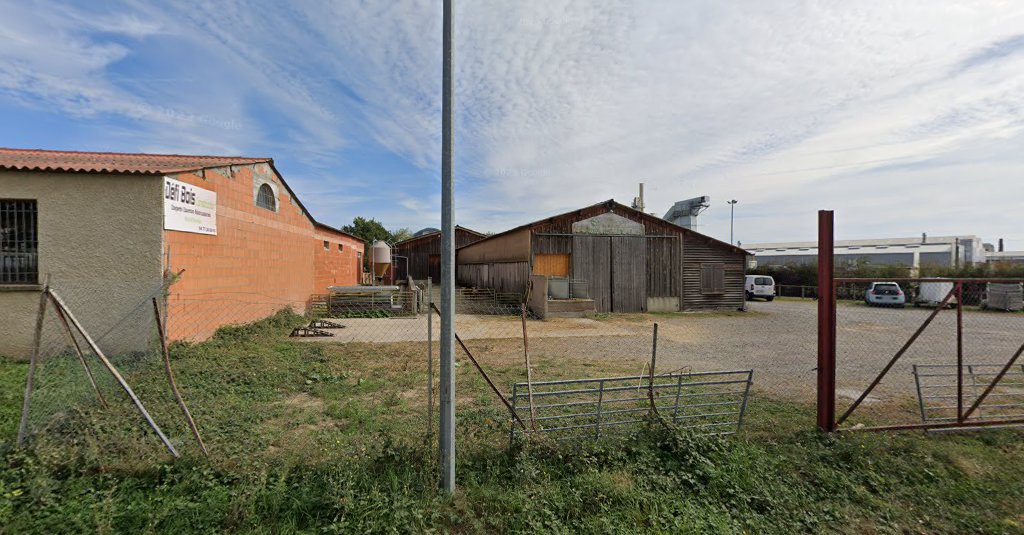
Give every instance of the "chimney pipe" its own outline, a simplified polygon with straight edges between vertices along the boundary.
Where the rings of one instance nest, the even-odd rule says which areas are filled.
[[[1004,252],[1004,243],[1003,238],[1000,238],[998,241],[998,252]]]
[[[644,193],[644,183],[639,183],[639,196],[634,198],[632,206],[633,209],[643,212],[645,212]]]

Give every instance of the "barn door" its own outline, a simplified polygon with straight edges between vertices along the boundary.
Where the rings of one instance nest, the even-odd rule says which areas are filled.
[[[645,270],[646,252],[645,238],[641,236],[578,236],[573,236],[572,275],[574,279],[587,281],[591,298],[595,301],[595,309],[599,312],[642,312],[646,307],[646,274]]]
[[[590,297],[594,300],[596,312],[612,312],[611,277],[611,238],[604,236],[589,236],[575,235],[573,239],[572,270],[572,279],[587,281]]]
[[[611,253],[612,311],[617,312],[643,312],[646,307],[646,247],[645,238],[641,236],[617,236],[611,238]]]
[[[428,274],[432,279],[434,284],[440,284],[441,280],[441,268],[440,255],[436,254],[430,254],[428,257]]]

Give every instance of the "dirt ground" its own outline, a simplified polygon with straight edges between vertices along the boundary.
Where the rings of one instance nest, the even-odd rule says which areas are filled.
[[[558,357],[568,355],[615,362],[617,370],[632,363],[639,375],[650,360],[654,322],[659,324],[658,370],[664,372],[685,369],[696,371],[754,369],[755,388],[782,397],[812,402],[815,388],[817,311],[815,301],[749,302],[749,312],[605,315],[594,318],[530,320],[527,326],[531,355],[537,365],[557,366]],[[841,406],[858,396],[931,313],[931,309],[887,309],[845,304],[837,308],[838,346],[837,386]],[[903,405],[916,397],[913,364],[956,364],[956,312],[943,310],[893,368],[868,400],[870,405],[898,399]],[[970,311],[964,313],[964,361],[968,364],[1003,364],[1024,341],[1024,315]],[[456,318],[457,332],[472,350],[484,358],[513,361],[522,358],[522,324],[518,317],[461,315]],[[336,319],[346,328],[330,330],[335,334],[330,343],[377,343],[426,341],[427,319],[423,317],[404,319]],[[433,325],[433,341],[438,341],[439,328],[436,316]]]

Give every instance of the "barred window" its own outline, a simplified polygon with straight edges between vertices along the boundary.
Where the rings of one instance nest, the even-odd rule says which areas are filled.
[[[38,251],[37,206],[35,200],[16,200],[0,199],[0,284],[36,284],[38,280]]]
[[[264,184],[259,187],[256,199],[256,206],[267,209],[272,211],[276,211],[276,201],[273,189],[268,184]]]

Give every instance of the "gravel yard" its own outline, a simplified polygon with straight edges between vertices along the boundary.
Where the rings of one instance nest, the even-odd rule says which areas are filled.
[[[756,389],[781,397],[814,402],[817,310],[815,301],[749,302],[749,312],[613,315],[592,318],[528,321],[529,345],[535,365],[557,365],[557,360],[565,355],[598,360],[614,359],[617,368],[633,365],[640,374],[650,358],[653,323],[659,323],[658,370],[664,372],[682,369],[701,371],[754,368]],[[933,310],[872,308],[845,302],[838,307],[838,360],[837,381],[841,408],[859,395]],[[942,311],[872,394],[869,402],[877,403],[897,399],[905,403],[916,395],[912,364],[952,364],[956,362],[956,311]],[[1024,315],[968,311],[964,313],[964,363],[1004,363],[1024,339]],[[514,361],[522,359],[522,325],[518,317],[458,315],[457,332],[482,360]],[[327,341],[377,343],[426,341],[426,317],[406,319],[336,319],[347,328],[332,330],[336,336]],[[438,321],[434,320],[434,341],[438,341]]]

